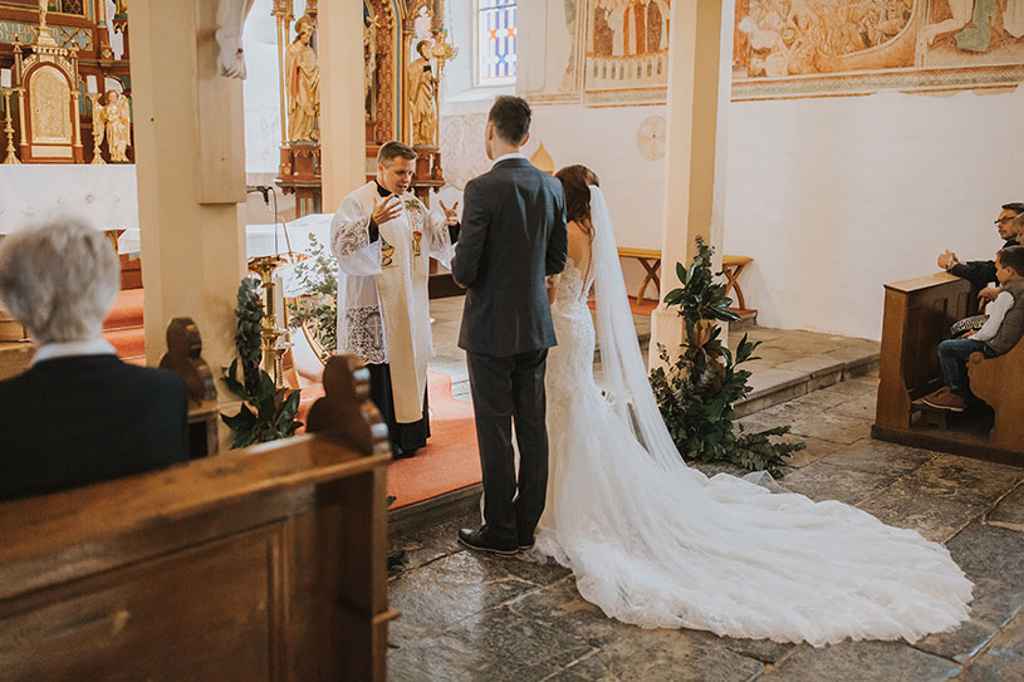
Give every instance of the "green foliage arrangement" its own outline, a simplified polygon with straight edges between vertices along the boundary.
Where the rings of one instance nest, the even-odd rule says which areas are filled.
[[[307,293],[300,298],[289,301],[289,325],[294,329],[304,327],[312,334],[318,354],[324,359],[335,353],[337,346],[337,323],[338,265],[336,260],[323,244],[311,233],[309,237],[309,258],[298,263],[295,267],[295,275]]]
[[[749,434],[735,424],[734,404],[754,390],[748,383],[751,373],[739,366],[756,358],[754,354],[760,342],[752,342],[744,334],[734,355],[721,340],[721,328],[713,323],[739,319],[729,308],[732,302],[726,293],[725,285],[712,273],[711,260],[713,250],[698,237],[698,252],[689,268],[677,263],[676,274],[682,286],[668,293],[664,302],[670,307],[676,307],[686,323],[686,340],[674,361],[665,347],[658,348],[663,366],[652,371],[650,379],[661,413],[677,447],[690,460],[707,463],[728,463],[750,471],[766,471],[779,478],[787,458],[794,452],[805,448],[803,443],[772,442],[771,438],[789,434],[789,426],[783,426]]]
[[[276,389],[272,376],[259,367],[262,353],[260,332],[263,316],[263,308],[260,298],[260,283],[255,277],[242,278],[238,291],[236,310],[236,351],[238,356],[223,372],[223,379],[227,387],[244,402],[236,416],[221,415],[222,421],[233,431],[232,448],[239,448],[292,436],[302,423],[294,419],[299,409],[300,390]],[[238,378],[239,365],[243,376]]]

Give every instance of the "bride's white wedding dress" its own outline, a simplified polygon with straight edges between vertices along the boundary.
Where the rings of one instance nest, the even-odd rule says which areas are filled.
[[[799,494],[777,494],[732,475],[708,477],[682,462],[659,415],[643,368],[606,207],[599,190],[592,188],[592,211],[596,234],[592,270],[597,284],[599,336],[587,304],[590,284],[571,260],[561,278],[552,310],[559,344],[549,355],[547,379],[548,425],[551,457],[546,509],[538,531],[536,551],[573,570],[580,594],[615,619],[646,627],[696,628],[727,636],[824,645],[847,639],[918,639],[927,634],[951,629],[967,618],[973,588],[944,546],[926,541],[917,532],[886,526],[869,514],[839,502],[815,502]],[[592,370],[597,336],[609,397],[604,397]]]

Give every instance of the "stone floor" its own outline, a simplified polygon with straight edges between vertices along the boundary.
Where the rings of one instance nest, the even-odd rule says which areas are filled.
[[[868,437],[878,379],[870,376],[849,380],[759,412],[742,420],[750,429],[788,423],[808,447],[795,456],[781,485],[818,500],[836,499],[853,504],[891,524],[915,529],[934,541],[943,542],[976,585],[972,618],[955,632],[928,638],[913,645],[893,642],[846,643],[822,649],[757,641],[724,639],[699,631],[649,631],[612,621],[579,597],[571,575],[559,567],[481,557],[460,549],[455,542],[456,529],[477,520],[472,513],[425,528],[398,531],[392,544],[407,551],[408,562],[390,581],[391,604],[403,614],[390,628],[389,678],[397,681],[496,680],[624,680],[857,680],[1024,680],[1024,470],[873,441]]]

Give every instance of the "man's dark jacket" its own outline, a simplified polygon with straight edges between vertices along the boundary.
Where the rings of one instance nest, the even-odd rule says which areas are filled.
[[[969,280],[975,289],[983,289],[991,283],[996,281],[996,270],[994,260],[985,261],[971,261],[964,263],[958,263],[949,270],[951,274]],[[1011,238],[1005,242],[1003,249],[1018,245],[1018,238]]]
[[[186,438],[187,400],[184,382],[170,371],[127,365],[112,354],[55,358],[38,362],[21,375],[0,382],[0,500],[40,495],[155,469],[188,459]]]
[[[556,341],[544,277],[562,272],[567,258],[567,242],[565,200],[560,181],[539,171],[525,159],[513,158],[498,162],[491,171],[470,181],[466,186],[461,231],[453,264],[453,276],[456,282],[467,289],[459,346],[466,351],[496,357],[508,357],[553,347]]]

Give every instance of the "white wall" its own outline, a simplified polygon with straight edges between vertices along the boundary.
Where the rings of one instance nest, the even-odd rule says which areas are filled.
[[[756,258],[743,280],[749,306],[758,309],[761,325],[819,330],[876,339],[880,336],[884,283],[934,272],[937,253],[949,247],[965,258],[991,258],[999,244],[992,222],[1001,203],[1024,200],[1024,149],[1019,142],[1024,131],[1024,91],[980,96],[968,92],[942,97],[888,93],[865,97],[732,104],[730,113],[727,176],[725,251]]]

